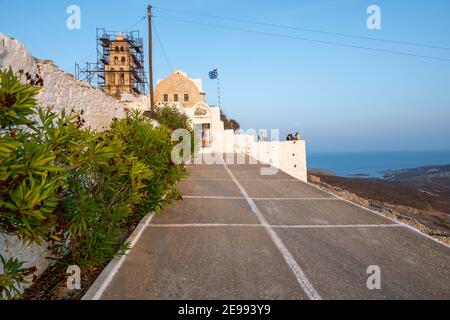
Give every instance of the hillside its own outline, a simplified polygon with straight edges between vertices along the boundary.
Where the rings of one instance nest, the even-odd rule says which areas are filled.
[[[349,200],[353,201],[391,217],[414,226],[427,233],[438,238],[443,241],[448,243],[450,239],[450,177],[442,176],[434,176],[435,174],[445,172],[434,167],[428,167],[427,169],[421,168],[410,170],[404,170],[390,174],[390,180],[376,179],[346,178],[336,176],[313,173],[308,176],[310,182],[335,193]],[[429,176],[425,174],[426,172],[434,174]]]

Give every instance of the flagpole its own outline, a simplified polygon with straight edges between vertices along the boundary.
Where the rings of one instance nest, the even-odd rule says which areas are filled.
[[[216,71],[217,69],[217,76],[218,92],[218,100],[219,108],[221,108],[221,98],[220,89],[220,85],[219,72],[217,67]]]

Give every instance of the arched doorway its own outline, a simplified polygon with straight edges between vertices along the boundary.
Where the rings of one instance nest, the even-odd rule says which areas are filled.
[[[204,103],[197,103],[193,108],[192,120],[194,128],[195,137],[200,148],[204,149],[211,148],[213,143],[212,125],[212,121],[211,112],[208,105]]]

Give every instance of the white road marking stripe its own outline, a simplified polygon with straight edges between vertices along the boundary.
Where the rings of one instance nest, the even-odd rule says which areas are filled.
[[[355,224],[357,225],[271,225],[272,228],[289,229],[289,228],[298,229],[310,229],[319,228],[317,229],[324,228],[387,228],[398,227],[396,228],[402,227],[404,227],[398,224],[359,224],[361,225]]]
[[[272,228],[283,229],[304,229],[337,228],[389,228],[394,227],[398,228],[403,226],[399,224],[357,224],[353,225],[268,225]],[[204,223],[188,223],[184,224],[151,224],[146,227],[151,228],[204,228],[209,227],[213,228],[222,227],[247,227],[260,228],[265,226],[262,224],[232,224],[234,223],[226,224]]]
[[[284,200],[307,201],[316,200],[335,201],[340,200],[340,199],[333,197],[335,198],[328,197],[330,198],[307,198],[309,197],[302,198],[298,198],[292,197],[294,198],[251,198],[252,200],[261,201],[280,201]]]
[[[216,199],[221,200],[219,199],[230,200],[242,200],[246,198],[242,197],[237,197],[219,196],[187,196],[183,195],[182,198],[185,199]]]
[[[348,203],[380,216],[393,222],[406,228],[423,236],[427,238],[448,248],[450,248],[450,245],[449,245],[438,240],[409,225],[405,223],[401,222],[377,212],[358,204],[348,200],[344,198],[334,194],[329,191],[319,187],[311,183],[307,182],[310,186],[314,187],[317,189],[334,196],[340,200]]]
[[[104,292],[120,269],[128,254],[120,256],[120,258],[114,258],[102,272],[100,275],[83,297],[82,300],[99,300],[102,296]],[[150,223],[154,216],[154,214],[152,213],[147,215],[136,228],[127,241],[129,244],[130,248],[129,253],[133,247],[137,242],[141,236],[144,231]]]
[[[233,181],[230,179],[214,178],[209,179],[207,178],[187,178],[189,179],[185,179],[185,181]]]
[[[303,201],[318,200],[333,201],[337,201],[341,200],[341,199],[334,197],[335,198],[330,197],[326,198],[309,198],[307,197],[303,198],[297,197],[299,198],[292,197],[294,198],[251,198],[252,200],[261,201],[272,201],[293,200]],[[221,196],[195,196],[183,195],[182,197],[185,199],[222,199],[226,200],[247,199],[244,197]]]
[[[258,182],[262,181],[269,182],[299,182],[299,180],[293,179],[239,179],[239,181],[250,182]],[[232,181],[232,179],[218,178],[189,178],[185,180],[188,181]]]
[[[206,227],[215,227],[213,228],[222,227],[263,227],[263,225],[259,224],[224,224],[204,223],[190,223],[186,224],[152,224],[146,227],[151,228],[187,228],[191,227],[195,228],[197,227],[201,228]]]
[[[313,300],[321,300],[320,296],[306,277],[303,271],[293,257],[277,234],[270,226],[262,214],[259,210],[254,201],[249,197],[247,193],[243,187],[236,178],[226,164],[224,164],[225,169],[229,174],[235,183],[239,188],[250,206],[260,222],[263,225],[270,237],[281,253],[286,262],[296,277],[299,284],[303,289],[308,297]]]

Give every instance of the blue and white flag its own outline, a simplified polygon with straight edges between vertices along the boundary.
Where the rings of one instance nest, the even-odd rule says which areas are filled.
[[[209,77],[211,80],[219,78],[218,77],[218,71],[219,70],[215,69],[214,70],[209,72]]]

